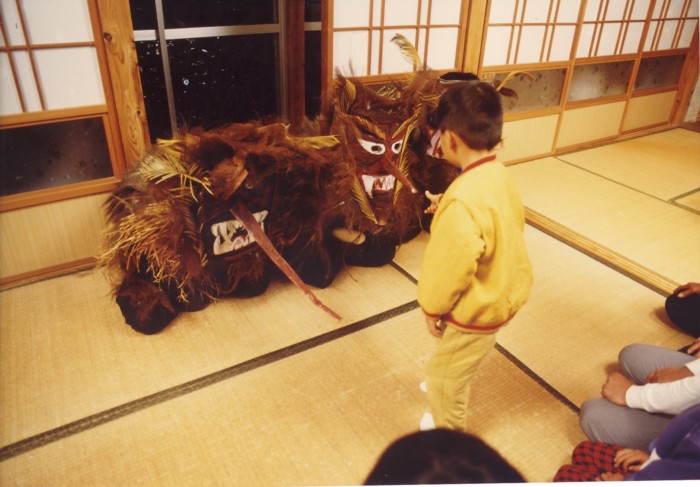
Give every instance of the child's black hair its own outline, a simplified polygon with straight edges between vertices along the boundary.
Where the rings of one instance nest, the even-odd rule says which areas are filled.
[[[475,80],[461,82],[449,87],[442,95],[437,110],[437,127],[444,131],[449,129],[473,150],[491,150],[501,141],[503,117],[503,113],[500,96],[493,86],[485,82]]]
[[[404,485],[427,484],[515,483],[524,482],[522,475],[496,451],[478,437],[454,430],[437,429],[413,433],[396,440],[386,448],[365,481],[365,485]]]

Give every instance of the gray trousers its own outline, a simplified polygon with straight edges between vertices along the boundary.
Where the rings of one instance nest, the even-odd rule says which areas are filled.
[[[581,427],[589,439],[641,450],[646,450],[650,442],[658,437],[673,416],[645,412],[647,411],[617,405],[603,398],[588,399],[582,404],[579,419]],[[691,355],[657,346],[642,344],[634,344],[626,347],[620,352],[618,361],[625,375],[639,385],[645,384],[648,374],[661,368],[682,366],[695,359]]]

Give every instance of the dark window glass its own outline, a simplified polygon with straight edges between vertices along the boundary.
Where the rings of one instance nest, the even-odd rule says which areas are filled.
[[[129,0],[133,27],[133,30],[148,30],[157,28],[157,20],[155,6],[155,0]]]
[[[321,106],[321,33],[318,31],[305,32],[305,108],[307,117],[312,118],[319,114]]]
[[[229,122],[241,122],[278,114],[277,77],[277,35],[269,34],[177,40],[168,41],[168,47],[175,103],[178,119],[178,126],[210,128]]]
[[[528,71],[529,76],[523,75],[518,75],[509,80],[505,86],[515,92],[517,96],[513,97],[501,97],[504,112],[514,112],[560,106],[566,72],[565,68],[554,70]],[[497,73],[494,78],[494,83],[500,83],[510,73]]]
[[[261,24],[270,24],[277,23],[277,0],[162,0],[165,28],[176,28],[238,25]]]
[[[305,0],[305,22],[321,22],[321,0]]]
[[[685,54],[680,55],[655,57],[650,57],[642,60],[640,64],[635,85],[635,91],[639,90],[676,85],[678,83],[685,61]]]
[[[101,117],[81,120],[54,123],[10,129],[0,131],[0,165],[2,172],[0,196],[5,196],[30,191],[60,186],[108,177],[113,175],[104,127]]]
[[[574,101],[600,98],[618,95],[626,94],[629,84],[634,62],[632,61],[623,61],[619,62],[579,65],[575,67],[569,90],[568,101]]]
[[[136,43],[136,48],[145,106],[151,140],[153,143],[158,138],[172,139],[169,117],[167,98],[164,80],[163,68],[158,41],[141,41]]]

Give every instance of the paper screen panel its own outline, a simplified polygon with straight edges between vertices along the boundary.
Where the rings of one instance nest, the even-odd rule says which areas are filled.
[[[89,47],[82,48],[62,48],[33,50],[41,86],[47,109],[55,109],[105,104],[105,100],[95,48]]]
[[[333,3],[333,27],[337,29],[349,27],[363,27],[369,25],[370,15],[370,4],[369,0],[335,0]]]
[[[24,50],[20,50],[12,53],[13,59],[19,82],[21,91],[24,99],[26,111],[30,112],[42,110],[41,103],[30,61],[28,52]]]
[[[8,38],[9,45],[25,45],[26,43],[21,26],[21,21],[14,0],[0,0],[0,10],[4,22],[3,27]]]
[[[512,32],[512,27],[489,27],[487,33],[487,40],[484,53],[483,66],[495,66],[508,64],[508,57],[510,41],[510,37]]]
[[[23,0],[22,3],[29,39],[32,44],[49,44],[92,41],[93,37],[87,0],[62,0],[58,1],[34,0]]]
[[[0,115],[7,115],[17,113],[21,113],[22,109],[19,95],[17,91],[10,66],[8,54],[5,52],[0,52]]]
[[[432,0],[430,15],[430,25],[458,24],[461,16],[462,2],[461,0]],[[421,5],[425,8],[427,1],[423,0]]]
[[[363,76],[367,75],[368,63],[368,46],[369,39],[367,31],[342,31],[334,33],[333,46],[333,58],[335,67],[339,69],[345,75]]]
[[[451,69],[455,68],[456,58],[456,51],[459,32],[457,28],[430,28],[429,47],[426,61],[427,65],[436,70]]]
[[[541,61],[542,48],[544,40],[545,30],[545,26],[536,26],[526,25],[522,27],[519,40],[516,64],[523,64],[536,63]]]
[[[418,0],[384,0],[385,4],[384,17],[384,26],[403,26],[416,25],[418,18]]]
[[[512,64],[525,64],[562,61],[569,59],[576,30],[576,26],[581,4],[580,0],[562,2],[558,0],[529,0],[525,2],[505,0],[501,1],[490,1],[490,7],[483,61],[482,66],[498,66]]]
[[[384,31],[383,48],[381,62],[381,74],[398,73],[410,71],[413,69],[412,65],[403,57],[398,46],[391,41],[395,34],[402,34],[412,45],[416,45],[416,29],[387,29]],[[373,44],[372,57],[378,56],[378,48]]]

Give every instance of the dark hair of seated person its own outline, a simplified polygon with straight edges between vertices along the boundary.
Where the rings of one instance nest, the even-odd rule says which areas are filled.
[[[475,436],[448,429],[436,429],[413,433],[398,439],[389,445],[380,457],[365,481],[365,485],[405,485],[428,484],[504,483],[516,483],[525,481],[519,472],[513,467],[496,451],[480,439]]]

